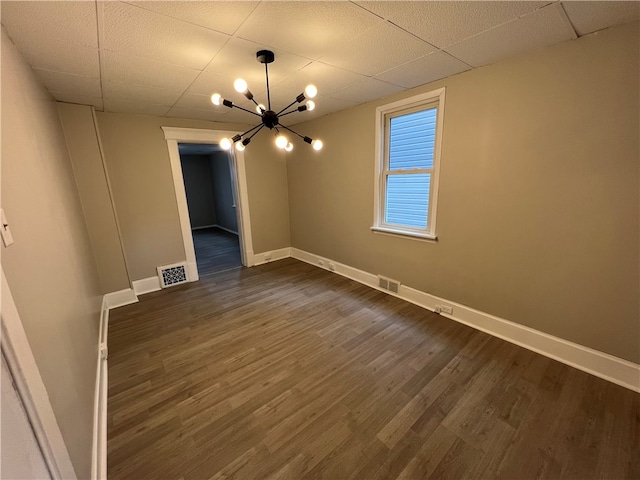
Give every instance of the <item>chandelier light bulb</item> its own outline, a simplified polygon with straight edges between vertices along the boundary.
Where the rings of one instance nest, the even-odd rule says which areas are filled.
[[[313,149],[317,151],[321,150],[323,146],[323,142],[320,140],[314,140],[312,143],[312,145]]]
[[[311,111],[315,109],[315,102],[314,102],[311,100],[310,100],[306,102],[307,110],[307,111]]]
[[[214,93],[211,97],[211,101],[213,104],[218,106],[222,104],[221,103],[222,98],[220,94],[216,93]]]
[[[220,140],[219,146],[224,150],[228,150],[231,148],[232,144],[231,140],[230,139],[225,137]]]
[[[277,136],[275,142],[277,147],[282,149],[286,148],[287,144],[289,143],[286,137],[282,135],[278,135],[280,136]]]
[[[314,85],[310,84],[305,87],[305,96],[308,98],[314,98],[317,94],[317,89]]]
[[[290,142],[286,145],[285,150],[285,151],[290,152],[293,150],[293,144]]]
[[[262,115],[266,110],[266,107],[262,104],[260,104],[256,106],[256,110],[258,114]]]
[[[240,141],[239,141],[235,143],[235,146],[236,150],[241,152],[245,150],[245,145]]]
[[[239,78],[234,81],[234,88],[237,92],[241,93],[245,93],[248,89],[248,86],[246,81],[240,78]]]

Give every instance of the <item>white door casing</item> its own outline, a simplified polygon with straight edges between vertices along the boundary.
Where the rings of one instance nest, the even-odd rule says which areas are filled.
[[[2,270],[1,275],[1,297],[2,353],[5,358],[33,430],[49,472],[53,478],[73,479],[77,478],[44,385],[5,276]]]
[[[48,479],[52,478],[20,397],[3,355],[2,356],[2,370],[0,376],[2,415],[1,416],[0,466],[0,478],[29,478]]]
[[[223,137],[231,137],[236,133],[227,131],[169,127],[162,127],[167,142],[182,234],[187,264],[187,281],[195,281],[199,279],[185,189],[181,166],[178,144],[183,143],[218,144]],[[242,264],[246,266],[253,266],[253,251],[246,176],[244,153],[231,151],[230,154],[234,168],[233,173],[236,182],[235,189],[237,197],[238,227]]]

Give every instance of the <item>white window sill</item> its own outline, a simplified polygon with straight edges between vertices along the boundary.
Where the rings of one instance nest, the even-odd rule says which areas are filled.
[[[438,236],[425,233],[412,232],[403,230],[386,227],[372,226],[371,229],[375,234],[380,234],[405,237],[416,240],[425,241],[435,242]]]

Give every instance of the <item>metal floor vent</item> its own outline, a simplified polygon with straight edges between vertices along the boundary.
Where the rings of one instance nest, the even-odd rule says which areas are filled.
[[[379,287],[386,290],[396,293],[398,293],[399,290],[400,282],[385,277],[379,276],[378,275],[379,283]]]
[[[186,267],[186,263],[180,263],[176,264],[158,267],[157,268],[159,278],[161,287],[165,288],[187,282]]]

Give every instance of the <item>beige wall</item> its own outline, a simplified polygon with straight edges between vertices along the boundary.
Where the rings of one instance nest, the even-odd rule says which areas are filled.
[[[112,203],[95,126],[92,107],[72,104],[58,103],[58,108],[75,176],[102,288],[102,293],[110,293],[131,287]]]
[[[98,125],[120,226],[131,279],[137,280],[156,275],[156,267],[185,260],[177,206],[167,146],[161,126],[204,129],[242,131],[238,125],[220,124],[201,121],[163,118],[159,117],[97,112]],[[246,167],[254,253],[289,246],[289,227],[286,182],[286,164],[284,158],[270,145],[264,145],[266,134],[260,133],[245,151]]]
[[[11,226],[15,243],[7,248],[2,247],[2,264],[27,336],[78,478],[88,478],[90,474],[94,392],[97,355],[99,311],[101,303],[100,286],[56,104],[36,79],[30,67],[26,64],[2,29],[2,90],[1,94],[2,136],[2,204]]]
[[[211,173],[210,160],[209,155],[181,155],[180,159],[181,167],[187,200],[189,215],[192,228],[205,227],[217,224],[216,207],[214,196],[213,181]]]
[[[322,153],[297,148],[288,158],[292,246],[377,274],[386,275],[412,287],[635,362],[640,362],[639,255],[639,59],[638,24],[632,24],[533,52],[340,113],[300,125],[301,131],[326,142]],[[372,233],[373,207],[375,108],[379,105],[446,85],[446,98],[436,244]]]
[[[273,133],[263,131],[254,137],[250,145],[246,147],[245,154],[247,184],[251,214],[252,231],[254,232],[253,241],[254,253],[261,253],[290,246],[289,204],[287,183],[287,168],[285,156],[283,151],[275,147]]]
[[[209,155],[210,176],[212,183],[212,190],[216,213],[216,224],[233,232],[238,232],[237,210],[236,201],[234,197],[233,178],[230,159],[228,152],[217,152]],[[287,163],[283,162],[284,166]]]

